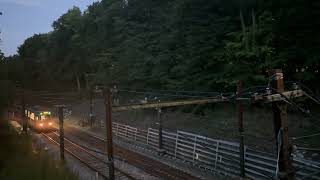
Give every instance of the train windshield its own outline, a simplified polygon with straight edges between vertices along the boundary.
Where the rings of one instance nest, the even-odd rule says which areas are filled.
[[[38,120],[42,121],[50,119],[51,115],[51,112],[43,111],[45,112],[39,112],[39,115],[38,118],[39,116]]]

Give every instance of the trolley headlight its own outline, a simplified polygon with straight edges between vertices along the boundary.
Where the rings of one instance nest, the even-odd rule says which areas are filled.
[[[52,126],[52,122],[47,123],[50,125],[48,126]]]
[[[42,127],[43,127],[43,123],[40,123],[39,126]]]

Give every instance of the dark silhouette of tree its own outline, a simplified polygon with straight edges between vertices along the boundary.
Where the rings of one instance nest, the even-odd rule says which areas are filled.
[[[105,83],[116,83],[124,86],[149,87],[167,89],[188,89],[207,90],[212,89],[234,87],[236,81],[240,79],[249,84],[260,84],[267,81],[266,71],[271,68],[280,68],[284,70],[288,79],[301,80],[318,89],[319,73],[320,44],[319,21],[314,20],[320,17],[319,9],[320,3],[316,1],[306,1],[298,0],[294,1],[282,0],[261,1],[209,0],[164,0],[160,1],[140,0],[119,1],[115,0],[104,0],[92,4],[83,13],[76,7],[72,8],[53,23],[53,31],[46,34],[38,34],[26,40],[24,44],[19,48],[19,57],[27,63],[30,78],[41,79],[56,79],[73,81],[79,90],[85,81],[84,74],[89,73],[95,73],[96,82]],[[46,67],[46,72],[41,71]]]

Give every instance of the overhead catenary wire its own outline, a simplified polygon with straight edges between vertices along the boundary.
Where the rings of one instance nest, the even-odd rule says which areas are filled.
[[[318,104],[320,104],[320,100],[316,95],[309,87],[298,81],[287,81],[284,83],[296,83],[300,85],[301,87],[302,88],[307,90],[310,94],[309,94],[304,91],[305,92],[305,96],[306,95],[312,100]]]
[[[316,136],[320,136],[320,132],[316,133],[308,135],[297,137],[292,137],[292,140],[297,140],[307,138],[315,137]]]
[[[271,89],[277,93],[281,95],[280,96],[284,98],[284,102],[285,102],[295,107],[302,112],[306,114],[309,114],[306,110],[297,105],[296,103],[292,101],[282,93],[277,92],[277,89],[270,87],[270,89]]]
[[[237,93],[231,92],[226,93],[216,92],[212,92],[206,91],[208,92],[202,91],[184,91],[164,90],[153,90],[153,92],[147,91],[140,91],[125,89],[119,89],[119,92],[126,92],[133,93],[150,95],[166,97],[174,97],[183,98],[181,97],[190,98],[217,98],[221,97],[226,98],[231,100],[235,98],[236,94]],[[74,98],[75,100],[79,98],[74,96],[78,94],[73,94],[73,92],[69,92],[68,91],[69,95],[67,95],[62,92],[60,92],[56,93],[32,94],[28,95],[34,97],[38,96],[43,99],[60,100],[70,100]],[[267,86],[253,86],[245,89],[241,92],[243,96],[248,95],[252,95],[257,92],[259,92],[265,88]],[[195,95],[177,94],[179,93],[185,93],[202,94],[200,95]],[[154,92],[154,91],[169,92],[173,92],[176,94],[164,93]],[[60,95],[64,97],[51,97],[54,96],[58,96]],[[252,89],[256,89],[253,91],[248,91]],[[247,100],[250,98],[244,98]],[[211,96],[214,94],[216,96]],[[70,97],[71,94],[73,97]],[[245,97],[241,97],[239,98],[243,98]]]
[[[195,91],[181,90],[183,91],[179,90],[181,91],[175,90],[171,90],[155,89],[148,89],[150,88],[144,89],[139,88],[135,90],[138,90],[136,91],[152,92],[163,92],[178,93],[190,93],[205,94],[216,94],[218,95],[222,93],[223,92],[215,91]],[[125,89],[123,90],[127,90],[129,89]]]
[[[305,92],[304,94],[310,99],[312,100],[319,105],[320,105],[320,101],[316,99],[307,93]]]
[[[68,95],[72,95],[77,96],[80,94],[77,92],[68,91],[64,92],[50,92],[34,91],[26,91],[25,93],[26,95],[37,96],[48,96],[46,95],[50,96],[63,95],[67,96]],[[19,91],[17,91],[17,94],[22,93]]]
[[[218,96],[219,92],[214,92],[188,91],[183,91],[163,90],[154,90],[152,91],[172,92],[178,93],[181,92],[201,93],[213,93],[218,95],[216,96],[205,96],[201,95],[201,96],[177,94],[167,94],[151,92],[144,91],[140,91],[130,90],[121,89],[118,91],[123,91],[135,93],[146,94],[150,94],[163,96],[180,97],[199,98],[214,98],[223,97],[228,99],[231,101],[235,101],[236,95],[236,93],[228,92],[230,93],[220,93],[220,97],[219,94]],[[270,88],[270,81],[266,87],[265,85],[255,86],[249,87],[245,89],[241,92],[242,95],[242,97],[240,97],[242,100],[250,100],[250,98],[246,98],[244,97],[243,96],[247,95],[251,96],[258,92],[260,92],[265,89],[268,88],[275,90],[276,89]],[[292,101],[281,93],[278,93],[285,99],[284,101],[291,105],[295,107],[302,112],[306,114],[308,114],[308,111],[300,107],[294,102]],[[268,79],[271,81],[272,80],[272,76]],[[252,89],[256,89],[252,92],[250,90]],[[312,92],[308,87],[307,89],[311,92]],[[226,95],[229,94],[229,96],[224,96],[222,95]],[[265,95],[268,93],[264,93]],[[306,95],[308,96],[307,92]],[[311,97],[313,96],[308,95]],[[315,100],[314,97],[313,100]]]
[[[196,98],[214,98],[219,96],[199,96],[187,95],[179,94],[181,95],[177,94],[167,94],[159,93],[151,92],[141,91],[129,90],[119,89],[120,92],[124,92],[133,93],[141,94],[156,95],[160,96],[173,97],[181,97]]]
[[[209,96],[201,95],[195,95],[175,94],[167,94],[154,92],[144,91],[140,91],[124,89],[118,89],[119,92],[124,92],[142,94],[149,95],[153,95],[161,97],[177,97],[182,98],[180,97],[193,98],[225,98],[230,100],[228,101],[235,101],[236,99],[236,93],[234,92],[223,93],[213,92],[206,92],[209,93],[215,93],[216,95],[217,96],[213,96],[207,95]],[[260,91],[265,89],[268,86],[253,86],[245,89],[241,92],[243,96],[239,97],[242,100],[250,100],[250,99],[255,93],[260,92]],[[186,91],[188,92],[199,93],[196,91]],[[253,89],[256,89],[253,91],[249,91]],[[251,97],[247,97],[248,94]],[[175,92],[180,92],[178,91],[172,91]],[[206,93],[204,92],[199,92],[202,93]]]
[[[298,150],[311,151],[315,151],[320,152],[320,149],[314,148],[300,147],[297,146],[296,149]]]
[[[219,95],[223,94],[227,95],[228,94],[234,94],[234,92],[230,92],[214,91],[183,91],[167,90],[163,90],[149,89],[145,89],[148,90],[143,92],[152,92],[150,91],[154,92],[156,91],[165,92],[182,93],[186,93],[203,94],[215,94]],[[266,87],[268,86],[263,86],[259,85],[257,86],[253,86],[246,88],[241,91],[242,93],[248,91],[246,90],[257,88]]]
[[[197,96],[187,95],[169,94],[165,94],[150,92],[146,92],[129,90],[125,90],[119,89],[119,91],[123,91],[128,92],[143,94],[150,94],[162,96],[179,97],[197,98],[226,98],[230,100],[228,101],[235,101],[236,99],[236,93],[227,93],[232,95],[227,97],[224,97],[222,93],[222,96],[221,94],[216,96]],[[73,100],[79,100],[79,98],[73,97],[49,97],[43,96],[38,99],[41,103],[65,103],[64,100],[72,101]],[[242,92],[243,95],[249,95],[252,97],[255,93],[260,92],[266,88],[268,86],[253,86],[245,89]],[[308,114],[308,111],[300,107],[294,102],[292,101],[281,93],[278,93],[285,99],[284,101],[291,105],[295,107],[302,112]],[[240,97],[241,100],[250,100],[250,98]],[[250,91],[251,89],[255,89],[255,91]],[[197,92],[195,91],[187,91],[190,92]]]
[[[163,90],[159,90],[157,91],[168,92],[173,92],[178,93],[178,92],[199,93],[209,93],[216,94],[216,96],[195,95],[175,94],[167,94],[154,92],[140,91],[131,90],[123,89],[119,89],[119,91],[132,93],[145,94],[161,96],[168,97],[173,97],[200,98],[217,98],[221,97],[229,99],[230,101],[235,100],[236,94],[231,92],[227,93],[212,92],[196,91],[183,91]],[[245,89],[241,92],[242,96],[242,100],[250,100],[250,98],[247,98],[243,97],[246,95],[250,95],[251,96],[258,92],[260,92],[269,86],[253,86]],[[49,99],[53,101],[66,100],[77,100],[79,99],[75,97],[43,97],[43,96],[40,98],[45,99]],[[281,93],[278,93],[284,98],[287,103],[295,107],[304,113],[307,113],[307,111],[297,105],[297,104],[290,100]],[[253,89],[256,89],[253,91],[249,91]],[[60,94],[62,93],[56,93],[56,95]],[[37,96],[41,96],[40,93],[39,95],[35,95]],[[312,92],[311,89],[310,92]]]

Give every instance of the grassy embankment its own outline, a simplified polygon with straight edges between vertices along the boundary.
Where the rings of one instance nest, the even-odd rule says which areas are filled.
[[[77,176],[68,171],[62,164],[58,162],[51,159],[46,152],[42,152],[34,153],[32,149],[32,145],[31,138],[21,134],[18,134],[13,130],[8,127],[8,125],[2,124],[0,127],[0,143],[1,141],[0,150],[0,179],[7,180],[17,180],[21,179],[28,180],[73,180],[78,179]]]

